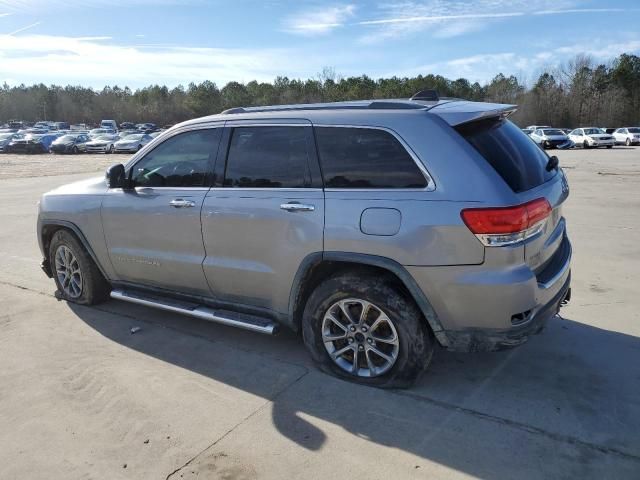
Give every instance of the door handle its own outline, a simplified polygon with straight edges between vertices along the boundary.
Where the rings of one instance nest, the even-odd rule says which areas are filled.
[[[291,202],[289,203],[281,204],[280,207],[282,209],[290,212],[307,211],[314,211],[316,206],[308,204],[303,204]]]
[[[194,201],[186,200],[178,198],[179,199],[174,199],[169,202],[169,205],[175,208],[188,208],[195,207],[195,203]]]

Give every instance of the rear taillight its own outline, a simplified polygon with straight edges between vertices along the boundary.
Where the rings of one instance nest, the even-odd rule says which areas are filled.
[[[552,210],[548,200],[540,198],[521,205],[509,207],[475,208],[462,210],[461,217],[467,226],[485,246],[501,246],[514,244],[523,241],[536,235],[544,228],[544,222],[548,217]]]

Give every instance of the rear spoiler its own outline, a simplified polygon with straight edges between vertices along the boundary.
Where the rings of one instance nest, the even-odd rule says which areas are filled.
[[[429,113],[435,114],[441,117],[450,125],[454,127],[467,123],[494,117],[505,118],[514,113],[517,109],[517,105],[464,101],[452,101],[438,104],[429,109]]]

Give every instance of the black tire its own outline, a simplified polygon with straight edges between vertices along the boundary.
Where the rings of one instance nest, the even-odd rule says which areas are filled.
[[[71,153],[74,154],[78,154],[79,152],[79,151],[77,146],[73,146],[72,151]]]
[[[614,147],[610,145],[605,148],[609,149],[612,149]]]
[[[626,146],[630,146],[631,144],[631,142],[629,138],[627,138],[625,144]]]
[[[51,240],[49,250],[49,259],[55,282],[58,289],[57,296],[71,302],[83,305],[92,305],[100,303],[108,299],[111,287],[103,276],[93,260],[82,245],[74,235],[67,230],[62,229],[55,232]],[[67,294],[61,284],[56,273],[55,255],[60,246],[66,246],[73,254],[77,260],[82,276],[82,287],[80,295],[74,298]]]
[[[108,154],[112,154],[114,149],[114,146],[112,145],[110,145],[108,150],[107,151]]]
[[[138,145],[137,150],[138,151],[140,151],[142,147],[142,145]]]
[[[585,140],[583,143],[583,147],[584,149],[588,149],[590,148],[588,142]]]
[[[302,320],[302,331],[305,344],[315,362],[321,370],[340,378],[367,385],[383,388],[409,388],[431,362],[435,346],[433,336],[424,318],[412,299],[407,298],[388,278],[369,275],[359,275],[355,273],[346,273],[329,278],[321,283],[310,296],[305,307]],[[399,337],[399,348],[396,360],[392,367],[386,372],[374,377],[362,377],[346,371],[333,361],[324,345],[322,337],[322,322],[327,310],[337,302],[349,298],[358,298],[372,303],[383,311],[393,323]]]

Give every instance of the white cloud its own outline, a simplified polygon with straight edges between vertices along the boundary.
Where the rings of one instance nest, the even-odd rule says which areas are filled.
[[[358,26],[371,29],[360,37],[360,43],[368,44],[382,41],[390,38],[401,37],[421,32],[427,32],[437,38],[448,38],[482,30],[498,22],[530,15],[561,15],[630,13],[640,11],[635,8],[575,8],[577,0],[477,0],[471,4],[460,0],[423,0],[398,3],[381,4],[378,9],[380,13],[378,18],[361,20],[352,24]]]
[[[0,35],[0,82],[11,79],[29,84],[42,81],[62,84],[73,83],[100,87],[106,84],[124,84],[136,86],[158,83],[172,85],[201,81],[209,79],[221,84],[232,80],[241,81],[257,80],[270,81],[278,74],[287,74],[291,76],[310,76],[320,68],[295,58],[290,51],[282,49],[233,49],[159,46],[145,47],[113,44],[108,37],[78,37],[39,35],[16,36]],[[307,65],[309,70],[305,69],[299,65]]]
[[[15,30],[7,34],[9,36],[17,34],[29,29],[33,28],[41,24],[43,22],[38,21],[38,22],[33,23]]]
[[[588,42],[561,46],[531,55],[521,55],[511,52],[505,52],[481,54],[452,59],[445,61],[432,63],[393,72],[385,72],[382,76],[411,76],[431,74],[437,74],[454,80],[463,77],[473,82],[486,83],[499,73],[507,75],[515,75],[521,80],[525,81],[536,75],[544,69],[556,66],[563,62],[572,58],[578,53],[589,55],[597,62],[607,62],[623,53],[640,53],[640,39],[609,43],[600,39],[592,39]]]
[[[344,26],[345,22],[354,15],[356,9],[355,5],[342,5],[338,6],[333,6],[319,7],[294,14],[285,19],[284,24],[284,30],[295,34],[308,35],[316,35],[325,34],[333,30],[338,27]]]

